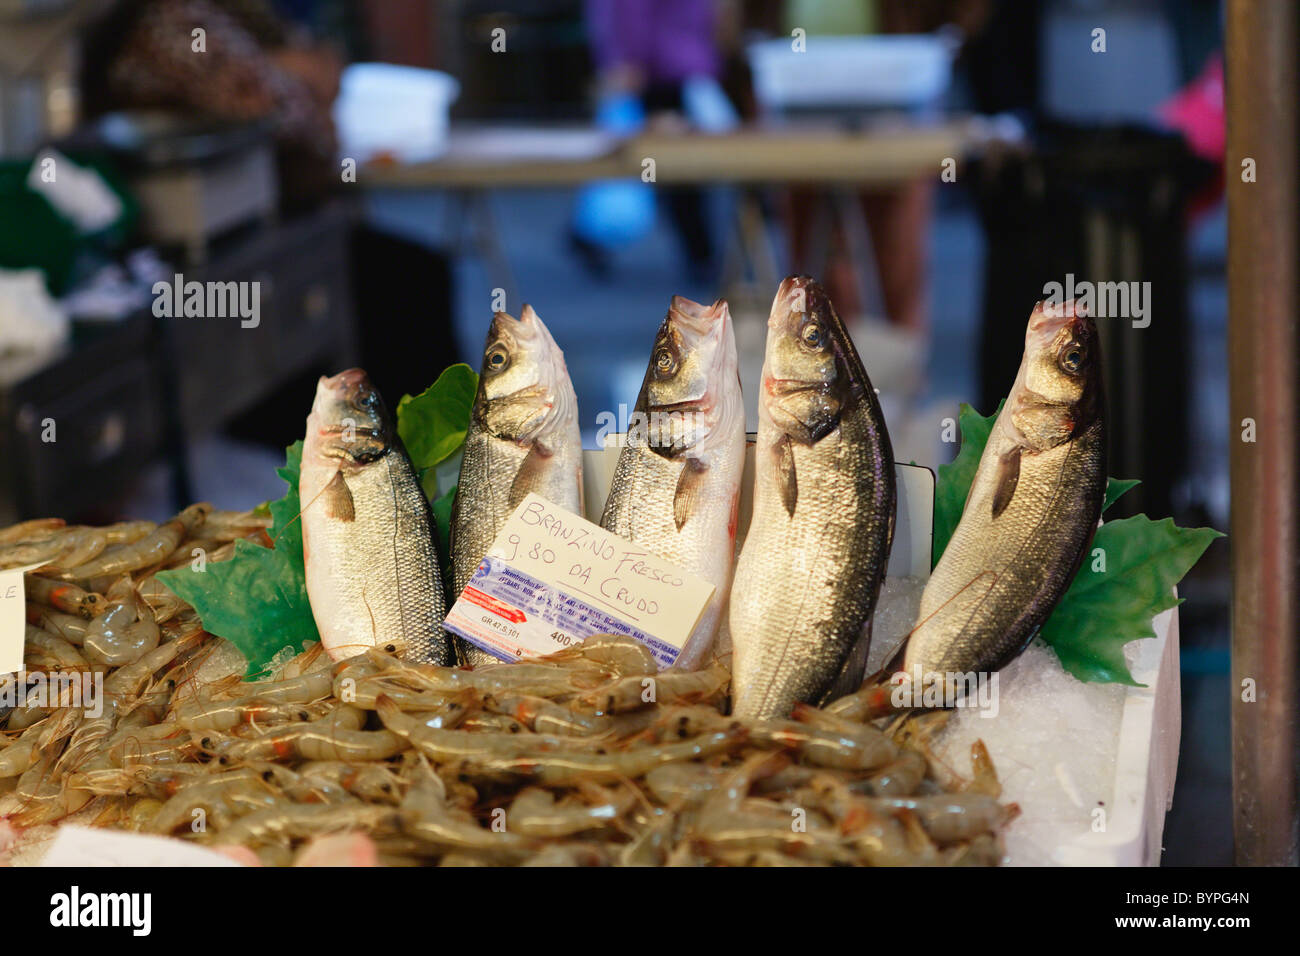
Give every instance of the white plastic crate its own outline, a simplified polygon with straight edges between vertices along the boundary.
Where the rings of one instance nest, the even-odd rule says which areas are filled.
[[[954,44],[951,37],[940,33],[849,36],[808,36],[805,50],[797,52],[790,37],[751,44],[747,49],[757,101],[766,111],[779,113],[791,110],[874,108],[918,109],[937,105],[950,87]]]

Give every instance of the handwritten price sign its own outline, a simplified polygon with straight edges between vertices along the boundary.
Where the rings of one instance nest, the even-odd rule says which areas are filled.
[[[596,633],[623,633],[642,641],[654,651],[662,667],[673,664],[715,590],[711,584],[536,494],[528,494],[504,526],[482,564],[448,614],[445,627],[505,660],[547,654]]]

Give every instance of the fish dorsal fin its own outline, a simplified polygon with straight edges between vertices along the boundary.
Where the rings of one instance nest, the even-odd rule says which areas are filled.
[[[540,487],[543,472],[553,455],[541,440],[533,440],[530,445],[529,451],[516,473],[509,493],[508,510],[512,512],[527,495],[531,491]]]
[[[351,522],[355,520],[355,510],[353,497],[341,470],[338,470],[324,489],[324,501],[326,514],[330,517],[346,522]]]
[[[789,435],[785,435],[776,444],[774,449],[777,485],[783,503],[788,514],[793,517],[797,503],[798,489],[793,443]]]
[[[1003,513],[1012,501],[1018,482],[1021,460],[1021,448],[1017,446],[999,457],[995,489],[992,507],[992,517],[996,519]]]
[[[674,496],[674,515],[676,529],[680,531],[694,511],[708,466],[699,459],[691,457],[686,459],[680,473]]]

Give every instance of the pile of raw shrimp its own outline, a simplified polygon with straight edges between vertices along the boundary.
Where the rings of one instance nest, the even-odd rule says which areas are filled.
[[[27,577],[26,672],[0,679],[32,682],[39,672],[103,674],[102,714],[52,691],[47,706],[0,707],[0,809],[18,829],[67,819],[196,841],[253,863],[276,865],[319,861],[459,865],[792,865],[997,864],[1002,855],[999,831],[1017,810],[999,802],[999,785],[986,752],[977,743],[965,776],[935,759],[926,742],[944,716],[865,723],[848,708],[799,707],[790,720],[740,720],[725,715],[729,673],[720,662],[698,672],[659,671],[649,650],[628,638],[600,635],[548,657],[469,670],[405,663],[390,645],[334,665],[317,645],[280,663],[263,681],[243,680],[244,659],[228,642],[206,633],[194,610],[153,577],[161,569],[228,558],[241,537],[269,546],[262,517],[194,505],[163,525],[135,521],[98,529],[38,520],[0,531],[0,569],[51,562]]]

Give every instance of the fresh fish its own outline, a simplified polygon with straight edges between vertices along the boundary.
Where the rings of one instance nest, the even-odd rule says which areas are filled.
[[[819,703],[861,684],[870,637],[868,625],[884,577],[894,529],[896,494],[892,449],[878,399],[846,330],[819,284],[803,276],[787,278],[780,286],[770,313],[760,401],[753,516],[737,565],[728,614],[734,650],[732,700],[734,714],[750,717],[786,717],[796,702]]]
[[[745,423],[734,335],[727,304],[720,300],[709,307],[675,296],[655,339],[648,368],[610,488],[601,523],[603,527],[715,585],[715,591],[675,665],[686,670],[699,667],[711,649],[727,601],[733,562],[740,483],[745,453]]]
[[[325,648],[335,661],[357,654],[372,646],[395,644],[405,659],[442,665],[453,663],[450,643],[441,627],[446,606],[428,503],[381,398],[361,369],[350,369],[331,378],[321,378],[307,426],[299,485],[307,589],[312,609]]]
[[[1017,378],[989,436],[958,525],[924,591],[916,625],[905,645],[903,668],[909,674],[919,667],[922,675],[950,675],[994,671],[1021,652],[1068,587],[1085,556],[1100,515],[1106,482],[1106,447],[1100,349],[1095,323],[1069,302],[1053,309],[1040,302],[1029,317],[1024,354]]]
[[[557,505],[582,515],[582,451],[576,398],[561,351],[532,307],[524,304],[519,321],[504,313],[494,314],[485,347],[479,386],[465,443],[451,525],[451,560],[454,595],[459,595],[480,564],[504,523],[527,494],[533,491]],[[460,664],[477,666],[500,659],[463,639],[455,638]]]

